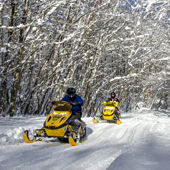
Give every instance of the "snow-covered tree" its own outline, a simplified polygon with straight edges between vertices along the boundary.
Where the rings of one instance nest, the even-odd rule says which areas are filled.
[[[74,86],[85,101],[84,108],[84,115],[89,116],[98,112],[101,108],[102,102],[109,97],[111,91],[115,91],[120,99],[120,108],[126,111],[139,107],[139,103],[143,103],[143,106],[158,109],[170,109],[170,96],[169,89],[170,81],[169,76],[170,72],[169,61],[170,63],[169,50],[169,10],[170,4],[168,0],[164,1],[143,1],[97,0],[93,1],[75,0],[66,1],[58,0],[9,0],[0,0],[0,22],[1,56],[0,63],[1,67],[0,86],[1,95],[0,100],[0,108],[3,115],[26,114],[48,114],[51,109],[51,102],[54,100],[60,100],[68,87]]]

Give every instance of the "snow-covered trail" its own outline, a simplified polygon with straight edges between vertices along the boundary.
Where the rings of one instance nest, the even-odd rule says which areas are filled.
[[[87,170],[132,170],[161,170],[159,169],[170,170],[170,117],[166,114],[146,110],[136,113],[122,114],[122,124],[118,125],[110,123],[106,123],[92,124],[92,118],[83,118],[87,125],[87,137],[84,142],[78,146],[74,147],[69,146],[69,144],[60,144],[57,140],[48,142],[40,142],[29,144],[24,143],[22,139],[22,134],[23,128],[27,129],[40,128],[43,124],[45,117],[33,118],[35,117],[4,118],[0,118],[0,170],[42,170]]]

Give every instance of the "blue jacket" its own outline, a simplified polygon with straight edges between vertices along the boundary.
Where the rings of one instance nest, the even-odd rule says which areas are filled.
[[[81,114],[82,116],[82,109],[80,105],[78,106],[72,106],[71,111],[73,112],[77,112]],[[76,95],[75,100],[71,102],[78,102],[82,103],[80,104],[83,105],[83,101],[81,97],[78,95]],[[70,103],[71,101],[69,99],[68,95],[64,96],[65,97],[61,100],[63,101],[67,101],[66,102]]]

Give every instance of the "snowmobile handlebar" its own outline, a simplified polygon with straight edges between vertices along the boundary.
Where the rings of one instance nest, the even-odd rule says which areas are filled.
[[[52,104],[53,106],[56,102],[57,101],[52,101]]]
[[[104,101],[104,105],[112,105],[117,106],[119,103],[115,101]]]
[[[73,106],[82,106],[82,103],[80,102],[71,102],[69,103]],[[52,104],[53,105],[55,105],[57,101],[53,101]]]
[[[71,102],[69,103],[73,106],[80,106],[83,105],[79,102]]]

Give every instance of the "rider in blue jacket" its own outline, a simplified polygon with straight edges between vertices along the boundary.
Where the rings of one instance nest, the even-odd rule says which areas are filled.
[[[82,108],[83,102],[82,98],[78,95],[77,96],[75,88],[71,87],[67,89],[67,96],[66,94],[62,100],[63,101],[69,102],[72,106],[71,110],[74,115],[80,120],[81,120],[82,114]]]

